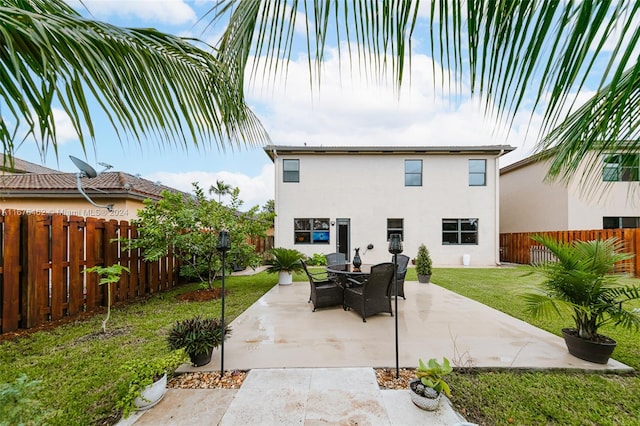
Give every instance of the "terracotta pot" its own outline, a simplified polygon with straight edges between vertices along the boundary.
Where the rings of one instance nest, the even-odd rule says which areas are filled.
[[[599,335],[603,341],[599,342],[580,338],[577,334],[576,328],[566,328],[561,330],[569,352],[569,353],[578,358],[591,362],[606,365],[618,342],[608,337]]]

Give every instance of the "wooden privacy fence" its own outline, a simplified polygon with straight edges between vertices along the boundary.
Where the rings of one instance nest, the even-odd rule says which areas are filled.
[[[83,269],[97,265],[106,266],[117,264],[130,268],[130,272],[123,273],[118,283],[111,284],[111,304],[135,299],[139,297],[173,288],[178,284],[178,267],[176,259],[171,255],[154,262],[143,262],[140,250],[122,251],[118,238],[136,238],[136,227],[129,222],[53,214],[21,214],[17,211],[5,210],[0,216],[0,332],[4,333],[23,328],[30,328],[66,317],[73,317],[82,312],[91,312],[107,304],[107,290],[98,284],[98,277],[96,273],[86,274]]]
[[[500,234],[500,261],[521,264],[531,264],[554,259],[553,255],[544,248],[530,238],[537,234],[544,234],[565,242],[571,242],[575,240],[587,241],[601,239],[616,238],[624,244],[623,252],[634,253],[635,257],[618,265],[617,272],[629,274],[640,278],[640,257],[638,253],[640,249],[640,229],[602,229],[596,230],[555,231],[547,232],[519,233],[508,233]]]

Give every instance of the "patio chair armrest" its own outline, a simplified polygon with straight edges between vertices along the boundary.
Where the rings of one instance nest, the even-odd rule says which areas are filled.
[[[358,287],[363,285],[364,283],[354,279],[348,276],[347,281],[350,287],[358,286],[356,287]]]

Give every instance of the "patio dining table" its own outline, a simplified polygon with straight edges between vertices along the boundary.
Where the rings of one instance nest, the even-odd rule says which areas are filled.
[[[347,280],[351,278],[357,281],[362,281],[368,278],[370,274],[372,265],[370,264],[362,264],[359,268],[355,268],[352,264],[348,263],[346,264],[339,264],[328,266],[326,268],[327,273],[336,277],[338,284],[344,287],[349,287],[353,284]]]

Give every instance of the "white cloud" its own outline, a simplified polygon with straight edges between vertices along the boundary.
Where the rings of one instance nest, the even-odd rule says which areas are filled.
[[[68,4],[81,13],[84,14],[87,9],[96,19],[105,19],[115,17],[130,19],[138,19],[147,22],[151,22],[175,25],[195,22],[197,18],[195,11],[191,8],[185,0],[82,0],[67,0]]]
[[[257,176],[250,176],[246,174],[223,171],[210,172],[204,171],[174,172],[157,172],[143,177],[152,181],[159,181],[164,185],[187,192],[192,193],[193,188],[192,183],[197,181],[200,187],[204,189],[205,193],[209,195],[208,191],[211,186],[215,186],[217,180],[222,180],[224,183],[240,189],[240,199],[244,202],[241,210],[246,210],[256,205],[263,206],[267,200],[274,199],[274,171],[273,164],[266,164]],[[229,196],[224,196],[222,202],[229,201]]]
[[[362,79],[357,69],[349,72],[347,60],[340,65],[334,52],[330,52],[322,72],[320,89],[313,95],[309,86],[309,71],[305,58],[299,58],[289,64],[286,84],[277,81],[274,87],[270,82],[256,81],[249,93],[250,103],[259,114],[275,144],[290,145],[320,145],[329,146],[352,145],[423,145],[458,145],[517,144],[524,142],[524,132],[512,132],[508,140],[506,132],[496,130],[497,125],[483,113],[480,101],[467,98],[451,99],[442,95],[446,88],[439,90],[443,75],[439,72],[434,76],[430,58],[424,55],[414,54],[412,61],[411,80],[407,80],[398,97],[392,82],[388,80],[382,85]],[[338,72],[341,65],[342,73]]]

